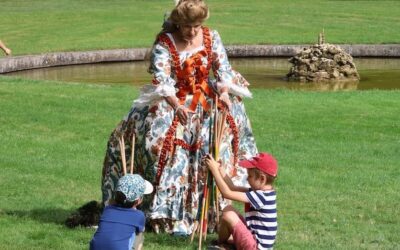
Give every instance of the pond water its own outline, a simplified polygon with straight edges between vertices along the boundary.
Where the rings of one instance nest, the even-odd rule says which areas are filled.
[[[400,89],[400,59],[363,58],[354,60],[361,78],[358,83],[344,82],[317,84],[303,84],[285,81],[284,78],[291,65],[286,58],[234,58],[230,60],[233,68],[241,73],[251,83],[251,88],[279,88],[300,89],[323,90],[346,90],[387,89]],[[44,80],[50,80],[106,84],[128,84],[137,86],[141,86],[151,82],[151,76],[147,73],[147,69],[149,62],[138,61],[136,62],[106,63],[66,66],[29,70],[10,73],[6,75],[18,76],[31,79]]]

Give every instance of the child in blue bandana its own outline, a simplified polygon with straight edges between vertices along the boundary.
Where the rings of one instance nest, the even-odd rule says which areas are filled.
[[[141,205],[143,195],[152,193],[153,187],[149,182],[143,179],[140,175],[134,174],[127,174],[119,179],[115,194],[115,203],[104,208],[104,210],[100,220],[99,226],[90,243],[90,250],[132,250],[137,235],[141,236],[145,228],[145,217],[144,213],[136,208],[140,203]],[[138,247],[140,250],[141,246]]]

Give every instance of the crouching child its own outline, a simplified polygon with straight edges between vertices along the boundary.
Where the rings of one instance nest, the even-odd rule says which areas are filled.
[[[143,179],[140,175],[134,174],[127,174],[119,179],[116,189],[113,204],[105,207],[97,230],[90,243],[90,250],[131,250],[135,245],[135,250],[139,250],[142,248],[142,244],[138,243],[138,240],[143,239],[143,234],[145,227],[145,213],[135,208],[141,204],[143,195],[152,193],[153,187],[149,182]]]
[[[205,157],[204,162],[210,170],[223,197],[232,200],[245,203],[245,218],[231,206],[224,207],[218,231],[218,243],[222,245],[233,242],[237,250],[272,249],[275,241],[277,229],[276,193],[273,186],[273,182],[277,175],[278,164],[274,157],[266,153],[261,153],[250,159],[241,161],[240,160],[239,165],[247,169],[248,177],[248,182],[251,188],[235,186],[229,177],[215,160],[209,154]]]

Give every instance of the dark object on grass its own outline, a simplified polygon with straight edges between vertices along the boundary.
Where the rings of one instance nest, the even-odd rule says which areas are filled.
[[[207,250],[236,250],[236,247],[232,244],[222,244],[218,243],[218,240],[212,240],[210,244],[210,245],[207,246]]]
[[[90,227],[98,225],[100,217],[103,211],[104,205],[100,202],[94,201],[90,201],[82,206],[76,211],[67,218],[65,222],[65,225],[70,228],[74,228],[78,226]]]

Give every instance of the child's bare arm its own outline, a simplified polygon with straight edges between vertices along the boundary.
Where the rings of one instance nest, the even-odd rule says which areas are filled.
[[[225,198],[237,201],[244,202],[249,202],[247,197],[245,193],[243,192],[232,190],[222,176],[219,170],[219,163],[215,161],[211,155],[207,155],[205,158],[205,163],[206,165],[210,170],[213,175],[217,185],[222,194]],[[234,186],[232,182],[231,184]]]
[[[4,51],[6,55],[11,55],[11,50],[8,48],[7,47],[0,39],[0,48]]]
[[[231,190],[241,192],[247,192],[248,190],[248,188],[239,186],[236,186],[232,181],[230,177],[225,173],[223,173],[223,171],[220,167],[220,172],[223,177],[224,180],[227,184]]]
[[[137,234],[136,235],[134,243],[134,250],[141,250],[143,247],[144,237],[143,232],[141,232]]]

